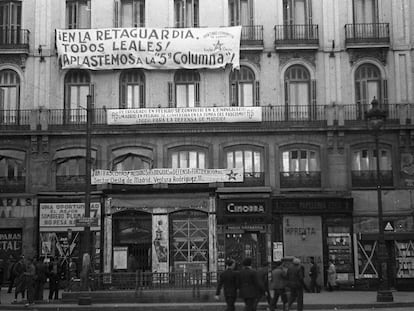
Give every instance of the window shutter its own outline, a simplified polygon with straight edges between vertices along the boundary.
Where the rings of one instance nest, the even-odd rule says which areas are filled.
[[[195,82],[194,87],[195,85],[195,107],[199,107],[200,105],[200,91],[199,93],[200,84],[199,82]]]
[[[230,98],[230,105],[233,106],[238,106],[238,86],[239,88],[238,82],[234,81],[232,83],[231,81]]]
[[[312,25],[313,21],[312,20],[312,2],[311,0],[307,0],[307,20],[308,18],[307,23],[308,25]]]
[[[381,93],[382,99],[382,105],[383,109],[388,109],[388,84],[386,79],[385,78],[382,82],[382,90],[381,88],[382,94]]]
[[[284,89],[285,97],[285,120],[288,120],[289,118],[289,86],[290,88],[289,82],[287,79],[284,84],[285,91]]]
[[[175,106],[174,95],[174,86],[172,82],[168,82],[168,107],[173,108]]]
[[[91,11],[92,13],[91,6],[91,1],[89,0],[87,3],[87,10],[86,14],[87,18],[87,23],[86,28],[91,28]]]
[[[144,1],[140,1],[139,4],[139,27],[145,27],[145,3]]]
[[[3,112],[4,108],[4,91],[1,87],[0,90],[0,110],[2,110]]]
[[[316,120],[317,117],[316,112],[316,103],[317,105],[316,98],[317,94],[316,85],[316,80],[311,80],[311,105],[310,110],[311,114],[310,117],[312,120]]]
[[[95,103],[95,84],[93,83],[90,84],[89,94],[92,96],[91,101],[92,105],[96,104]]]
[[[145,89],[144,84],[140,84],[139,87],[140,98],[139,99],[140,103],[139,101],[140,108],[145,108]]]
[[[115,0],[114,5],[114,27],[116,28],[120,27],[120,15],[119,11],[120,7],[120,3],[119,0]]]
[[[254,105],[256,106],[260,106],[260,81],[255,81],[255,101]]]

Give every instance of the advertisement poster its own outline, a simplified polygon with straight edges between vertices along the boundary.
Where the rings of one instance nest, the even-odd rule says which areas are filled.
[[[168,215],[153,215],[153,224],[154,222],[152,237],[153,235],[153,263],[152,261],[153,272],[168,272],[168,239],[167,241],[168,235]]]
[[[118,247],[114,246],[113,249],[113,268],[116,270],[127,269],[127,261],[128,251],[128,247]]]
[[[0,259],[7,261],[11,256],[16,259],[22,255],[22,229],[0,229]]]

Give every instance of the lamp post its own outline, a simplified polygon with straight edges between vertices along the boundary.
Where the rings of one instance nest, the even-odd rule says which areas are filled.
[[[388,259],[389,255],[385,243],[382,200],[382,189],[380,165],[379,135],[381,130],[384,125],[387,116],[386,112],[379,108],[379,104],[375,97],[374,97],[371,103],[372,107],[365,115],[368,125],[368,129],[374,133],[375,139],[376,167],[376,183],[377,195],[378,217],[378,226],[379,230],[378,239],[378,264],[379,262],[378,277],[379,281],[377,293],[377,302],[389,302],[393,301],[393,295],[389,288],[388,275]]]

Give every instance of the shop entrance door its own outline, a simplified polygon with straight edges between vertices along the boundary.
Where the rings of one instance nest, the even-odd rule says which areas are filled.
[[[235,260],[240,265],[244,258],[248,257],[252,258],[252,266],[256,268],[260,266],[265,258],[265,251],[264,244],[265,238],[263,233],[257,232],[245,232],[241,233],[227,233],[225,243],[225,254],[226,258],[230,258]]]
[[[139,271],[150,271],[151,269],[151,243],[140,243],[142,244],[137,244],[129,245],[128,248],[128,254],[132,254],[136,259],[137,263],[137,267]]]

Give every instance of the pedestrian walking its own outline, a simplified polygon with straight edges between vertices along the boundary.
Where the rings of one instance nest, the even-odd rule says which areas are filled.
[[[271,297],[269,289],[269,278],[268,276],[269,272],[268,263],[265,263],[257,270],[259,286],[258,292],[258,296],[256,300],[256,309],[263,296],[265,296],[266,300],[268,306],[270,306],[271,301]]]
[[[242,263],[242,268],[239,273],[239,278],[240,282],[239,293],[240,297],[244,300],[245,306],[245,311],[256,311],[256,300],[261,289],[259,284],[257,271],[253,270],[251,266],[252,264],[252,258],[245,258]]]
[[[16,263],[16,261],[14,257],[10,255],[9,260],[8,274],[8,278],[9,284],[7,293],[12,293],[12,290],[15,285],[15,277],[16,277],[14,273],[13,272],[14,267]]]
[[[273,293],[273,297],[270,304],[270,310],[273,311],[277,308],[277,303],[280,297],[283,304],[282,310],[286,310],[288,299],[286,292],[287,280],[287,274],[284,266],[281,261],[277,261],[275,269],[272,270],[270,286],[270,289]]]
[[[329,291],[333,291],[336,286],[336,279],[337,275],[336,272],[336,268],[333,262],[334,261],[329,261],[328,265],[327,276],[327,287]]]
[[[48,300],[51,301],[52,299],[57,300],[58,300],[59,295],[60,277],[60,271],[57,259],[52,259],[48,266],[49,289],[49,291]]]
[[[317,279],[319,275],[319,268],[315,261],[314,257],[311,257],[310,260],[311,265],[309,273],[310,281],[310,292],[315,293],[320,293],[320,287],[318,283]]]
[[[235,304],[237,296],[237,290],[239,286],[239,279],[238,274],[235,270],[236,263],[233,259],[226,260],[226,270],[220,274],[219,281],[217,285],[216,293],[215,297],[217,301],[219,298],[222,287],[223,289],[224,296],[227,306],[226,311],[235,311]]]
[[[288,311],[295,300],[297,304],[297,311],[303,311],[303,303],[304,281],[304,270],[302,267],[301,262],[299,258],[294,258],[292,264],[289,266],[287,271],[288,287],[290,291],[290,296],[288,302],[287,310]]]
[[[47,277],[47,267],[45,263],[41,258],[34,260],[35,270],[35,276],[34,280],[35,290],[34,294],[35,293],[34,297],[35,301],[42,301],[43,299],[44,285],[46,283]]]
[[[26,265],[25,261],[24,256],[21,256],[18,261],[14,265],[12,273],[14,274],[15,290],[14,299],[14,303],[17,303],[18,295],[20,292],[22,299],[24,301],[26,288],[25,276],[24,274],[26,270]]]
[[[35,284],[36,268],[34,263],[36,259],[28,259],[26,266],[26,270],[24,273],[25,283],[25,287],[27,290],[27,295],[28,301],[25,306],[29,306],[30,304],[34,304],[35,292]]]

